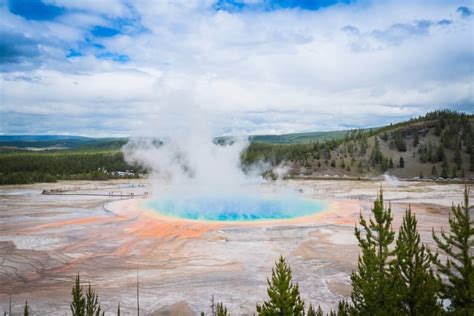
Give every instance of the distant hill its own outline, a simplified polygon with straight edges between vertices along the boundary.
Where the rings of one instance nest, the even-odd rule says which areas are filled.
[[[2,135],[0,138],[0,151],[25,150],[33,151],[56,150],[74,150],[78,149],[83,150],[106,149],[117,149],[117,150],[127,142],[127,138],[93,138],[78,136],[54,135]]]
[[[249,165],[257,161],[264,161],[274,166],[284,166],[288,171],[290,175],[315,176],[343,176],[356,177],[377,176],[387,173],[404,178],[416,177],[443,178],[474,178],[474,115],[446,110],[428,113],[424,116],[371,130],[364,130],[342,131],[344,134],[322,143],[285,143],[253,142],[243,156],[244,165]]]
[[[324,141],[334,139],[339,139],[343,138],[347,134],[348,130],[338,130],[340,131],[318,132],[296,133],[277,135],[253,135],[248,137],[251,142],[257,142],[277,144],[300,144],[309,143],[317,141]]]
[[[79,136],[59,135],[0,135],[0,150],[62,150],[67,149],[72,150],[79,149],[83,150],[104,149],[119,149],[127,142],[128,138],[95,138]],[[273,144],[301,144],[319,141],[335,140],[343,138],[348,132],[348,130],[339,130],[341,131],[317,132],[297,133],[278,135],[253,135],[249,136],[250,142],[257,142]],[[231,141],[232,137],[216,137],[216,142],[220,143],[224,143]]]
[[[88,137],[79,136],[63,135],[0,135],[0,141],[36,141],[57,140],[62,140],[83,139],[88,139]]]

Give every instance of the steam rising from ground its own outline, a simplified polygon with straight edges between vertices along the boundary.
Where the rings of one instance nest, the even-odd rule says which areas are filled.
[[[405,186],[406,184],[406,183],[399,180],[396,176],[385,173],[383,176],[384,178],[384,180],[388,185],[397,187],[401,186]]]
[[[147,168],[152,177],[154,200],[148,205],[166,215],[195,219],[218,220],[247,220],[288,218],[307,215],[321,209],[321,205],[304,201],[293,194],[280,193],[277,199],[264,198],[259,190],[264,179],[260,176],[261,170],[257,167],[251,172],[244,173],[241,166],[241,155],[248,145],[247,138],[237,138],[226,144],[220,145],[215,142],[205,113],[191,106],[174,105],[160,109],[157,120],[149,123],[152,137],[133,138],[122,148],[127,162],[138,164]]]
[[[151,133],[155,137],[139,138],[132,138],[123,149],[126,161],[130,163],[136,163],[147,168],[150,172],[154,187],[154,193],[158,195],[166,187],[169,192],[175,194],[215,195],[220,194],[241,193],[246,184],[257,181],[263,181],[260,177],[245,175],[242,170],[240,160],[241,153],[248,146],[248,141],[244,138],[234,139],[231,144],[223,145],[216,144],[204,113],[190,106],[183,107],[170,107],[159,111],[157,121],[151,123]]]

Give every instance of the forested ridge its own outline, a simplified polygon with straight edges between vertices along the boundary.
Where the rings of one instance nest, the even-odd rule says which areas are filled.
[[[265,176],[275,177],[273,170],[277,167],[284,167],[290,176],[340,176],[359,177],[376,176],[387,173],[403,178],[414,178],[449,179],[453,178],[470,179],[474,177],[474,115],[448,110],[429,112],[423,116],[399,123],[372,129],[348,130],[343,137],[340,132],[332,133],[338,138],[321,141],[318,133],[294,134],[297,136],[283,135],[278,141],[277,136],[269,137],[271,142],[254,141],[268,139],[264,137],[254,137],[248,148],[242,153],[241,160],[244,171],[256,163],[266,165]],[[127,164],[120,149],[125,143],[125,139],[106,139],[102,142],[88,139],[74,139],[70,141],[47,139],[45,144],[52,147],[36,151],[26,150],[24,143],[22,148],[9,146],[0,147],[0,184],[15,184],[41,182],[52,182],[58,180],[102,180],[120,177],[137,177],[146,171],[142,168]],[[75,144],[73,149],[56,149],[61,144]],[[286,143],[296,139],[299,143],[304,138],[304,143],[290,144]],[[37,145],[42,142],[36,139],[31,142]],[[309,135],[316,135],[316,140],[310,140]],[[126,175],[117,174],[129,170]]]
[[[380,175],[386,172],[404,178],[413,177],[428,178],[466,178],[474,176],[474,132],[473,127],[474,115],[445,110],[428,113],[424,116],[373,130],[352,130],[347,132],[344,138],[322,142],[318,141],[306,144],[284,144],[252,143],[242,157],[245,165],[249,165],[257,161],[263,161],[273,166],[285,166],[291,175],[322,176],[327,175],[350,176],[355,177]]]

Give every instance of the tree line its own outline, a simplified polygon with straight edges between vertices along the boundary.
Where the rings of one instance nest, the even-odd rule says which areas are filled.
[[[263,161],[273,166],[284,164],[292,164],[295,168],[293,174],[316,171],[322,167],[344,170],[353,174],[382,173],[395,168],[406,168],[406,159],[403,154],[410,151],[415,160],[422,164],[430,163],[434,165],[431,174],[420,175],[422,177],[430,176],[446,178],[465,177],[468,172],[474,172],[474,131],[472,127],[473,116],[463,113],[448,110],[429,112],[423,116],[403,122],[369,130],[349,130],[344,138],[322,142],[317,141],[312,143],[302,144],[285,144],[251,143],[247,151],[242,154],[242,162],[244,166],[250,165],[258,161]],[[390,150],[381,151],[381,142]],[[441,166],[436,166],[437,162],[442,162]]]
[[[124,160],[123,153],[119,151],[72,151],[70,152],[38,153],[16,153],[0,154],[0,184],[20,184],[40,182],[54,182],[58,180],[104,180],[118,178],[123,178],[123,176],[119,176],[114,172],[130,170],[130,174],[125,177],[136,178],[143,170],[138,166],[134,166],[130,165]]]
[[[470,316],[474,315],[474,268],[473,264],[474,230],[474,223],[470,216],[473,208],[469,203],[470,189],[466,186],[464,192],[464,202],[456,206],[452,206],[449,221],[449,231],[431,232],[438,251],[433,252],[421,242],[421,238],[417,228],[417,219],[409,206],[405,213],[397,236],[392,227],[393,216],[390,205],[385,205],[381,189],[367,218],[360,214],[359,225],[354,228],[360,251],[357,268],[351,275],[352,292],[349,299],[340,301],[336,309],[325,314],[319,305],[304,302],[300,295],[299,284],[293,282],[291,268],[284,257],[280,257],[272,270],[272,275],[267,281],[267,300],[256,306],[257,315],[268,316],[284,315],[289,316],[312,316],[407,315],[411,316],[424,315],[455,315]],[[98,295],[92,288],[90,284],[84,293],[78,274],[71,292],[72,297],[70,308],[72,316],[99,316],[105,314],[100,305]],[[212,316],[226,316],[231,314],[222,302],[215,303],[212,296],[210,308]],[[25,301],[24,316],[29,315],[31,309]],[[117,308],[117,316],[121,313],[119,304]]]

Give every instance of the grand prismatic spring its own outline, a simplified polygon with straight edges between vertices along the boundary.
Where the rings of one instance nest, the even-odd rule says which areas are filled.
[[[186,219],[212,221],[247,221],[270,220],[281,220],[302,217],[321,212],[327,208],[327,203],[323,201],[304,199],[297,197],[282,198],[238,197],[227,197],[199,196],[190,198],[184,197],[167,198],[152,200],[143,204],[147,209],[151,209],[165,216]]]

